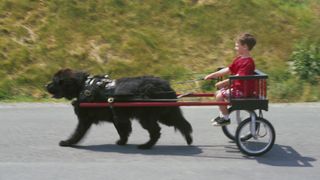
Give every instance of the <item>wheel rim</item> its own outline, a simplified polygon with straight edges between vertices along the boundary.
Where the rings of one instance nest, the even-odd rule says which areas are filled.
[[[255,137],[247,138],[248,139],[244,138],[244,137],[248,136],[247,132],[250,132],[250,127],[251,123],[250,120],[246,120],[246,123],[239,130],[237,138],[237,143],[241,146],[242,150],[248,154],[254,155],[257,154],[266,153],[273,144],[275,136],[274,138],[274,131],[270,125],[264,121],[260,119],[256,119],[258,126],[257,125],[256,135]]]
[[[229,139],[234,140],[235,140],[235,136],[237,128],[240,123],[241,122],[246,119],[250,117],[250,111],[244,110],[239,110],[240,114],[240,120],[238,123],[237,118],[237,110],[228,110],[230,111],[230,115],[229,115],[231,122],[229,125],[225,126],[222,127],[224,133]]]

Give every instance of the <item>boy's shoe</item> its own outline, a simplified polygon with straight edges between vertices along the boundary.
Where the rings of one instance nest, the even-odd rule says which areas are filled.
[[[216,121],[218,119],[220,119],[219,115],[218,117],[214,118],[213,118],[210,120],[212,123]]]
[[[229,118],[228,120],[227,118],[227,120],[223,118],[219,117],[217,117],[212,124],[214,126],[222,126],[229,125],[231,123]]]

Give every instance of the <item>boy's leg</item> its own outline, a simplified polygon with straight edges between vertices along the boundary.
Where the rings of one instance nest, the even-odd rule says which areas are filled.
[[[227,106],[219,106],[220,114],[220,116],[215,119],[213,123],[214,126],[221,126],[230,124],[229,113]],[[225,100],[225,96],[223,91],[218,91],[216,96],[216,100],[219,101],[223,101]],[[228,91],[227,89],[226,91]]]
[[[228,109],[227,106],[219,106],[219,109],[222,115],[224,116],[229,115]],[[224,101],[225,99],[221,92],[219,90],[219,92],[216,96],[217,101]]]

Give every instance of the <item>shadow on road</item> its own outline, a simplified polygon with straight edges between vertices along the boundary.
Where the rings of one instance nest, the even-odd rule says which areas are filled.
[[[289,146],[274,144],[273,148],[268,152],[262,156],[252,157],[241,154],[241,153],[237,146],[233,143],[230,144],[223,147],[225,153],[221,153],[221,147],[217,146],[205,145],[207,146],[200,146],[204,152],[212,151],[212,152],[220,150],[220,153],[204,153],[198,156],[209,158],[229,159],[250,160],[254,160],[258,162],[259,163],[273,166],[296,167],[313,167],[311,163],[312,162],[316,161],[317,159],[310,157],[306,157],[302,155],[290,146]]]
[[[275,144],[271,151],[261,156],[255,157],[251,157],[242,155],[236,145],[215,145],[217,146],[210,145],[188,146],[183,145],[179,146],[157,145],[149,150],[145,150],[137,149],[136,145],[132,145],[120,146],[112,144],[106,144],[102,145],[77,146],[73,146],[73,148],[99,152],[113,152],[125,154],[133,154],[156,155],[186,156],[191,156],[207,158],[231,159],[248,160],[255,160],[259,163],[274,166],[297,167],[313,167],[311,163],[317,159],[310,157],[306,157],[302,155],[290,146],[281,145]]]
[[[73,148],[88,150],[98,152],[114,152],[126,154],[135,154],[156,155],[163,155],[184,156],[190,156],[200,154],[202,153],[202,151],[199,147],[195,146],[184,146],[186,145],[176,146],[156,145],[156,146],[149,150],[144,150],[138,149],[136,145],[132,145],[120,146],[112,144],[105,144],[103,145],[99,145],[79,146],[73,146]]]
[[[248,158],[253,158],[257,160],[259,163],[266,164],[274,166],[298,167],[313,167],[311,163],[311,162],[316,161],[316,159],[311,157],[305,157],[298,152],[290,146],[280,145],[275,144],[272,149],[271,151],[264,155],[259,157],[250,157]]]

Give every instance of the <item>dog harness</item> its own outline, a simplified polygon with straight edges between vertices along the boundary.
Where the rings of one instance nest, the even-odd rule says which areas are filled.
[[[83,89],[81,93],[80,94],[79,99],[81,102],[96,101],[103,101],[108,100],[106,99],[114,94],[114,90],[116,85],[116,81],[111,79],[108,75],[96,75],[94,76],[88,76]]]

